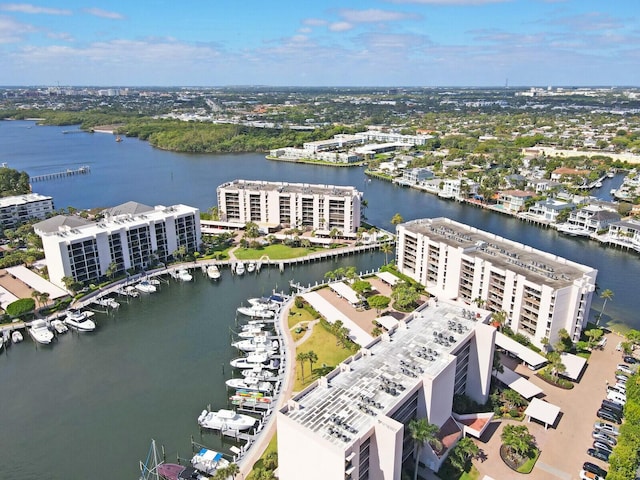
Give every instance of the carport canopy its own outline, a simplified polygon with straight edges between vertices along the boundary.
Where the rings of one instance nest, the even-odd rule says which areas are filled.
[[[543,356],[537,353],[525,346],[508,337],[501,332],[497,332],[495,340],[496,345],[519,357],[524,362],[534,369],[538,369],[543,365],[547,363],[547,359]]]
[[[400,279],[396,276],[389,272],[385,271],[379,271],[381,272],[376,272],[376,276],[386,283],[392,286],[394,286]]]
[[[539,387],[512,370],[503,366],[503,372],[496,372],[496,377],[502,382],[510,388],[514,390],[527,399],[529,399],[543,392],[543,390]]]
[[[561,361],[564,366],[566,370],[562,372],[562,376],[569,378],[574,381],[577,381],[581,374],[586,364],[587,359],[579,356],[568,353],[561,353]]]
[[[529,419],[533,418],[545,424],[545,431],[549,425],[553,426],[560,412],[560,407],[557,406],[537,398],[533,398],[524,413]]]

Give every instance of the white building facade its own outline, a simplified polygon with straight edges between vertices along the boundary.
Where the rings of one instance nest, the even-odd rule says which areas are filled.
[[[43,219],[54,211],[53,197],[41,195],[33,192],[29,194],[19,195],[0,198],[0,227],[5,228],[12,228],[31,219]]]
[[[335,228],[344,234],[354,234],[360,225],[361,192],[350,186],[339,186],[241,180],[235,180],[219,186],[217,190],[218,204],[221,221],[242,224],[253,222],[263,226],[295,227],[329,231]]]
[[[201,242],[199,215],[198,209],[183,205],[150,207],[136,202],[130,202],[104,211],[104,218],[97,222],[85,220],[77,216],[57,216],[34,225],[35,231],[42,239],[50,281],[64,289],[63,277],[70,277],[80,283],[97,282],[105,275],[110,264],[114,264],[118,273],[129,269],[144,270],[155,262],[165,262],[174,252],[182,247],[185,253],[193,252],[198,249]]]
[[[532,248],[445,218],[415,220],[399,225],[397,229],[397,263],[399,271],[424,285],[430,293],[439,297],[462,300],[467,303],[480,302],[490,311],[507,313],[507,323],[513,331],[528,336],[534,344],[541,346],[545,337],[552,344],[557,341],[559,329],[566,329],[573,341],[577,341],[583,328],[587,323],[598,270]]]
[[[443,450],[436,452],[427,444],[420,452],[420,462],[436,472],[453,446],[462,436],[462,429],[452,416],[453,395],[457,393],[468,395],[482,404],[488,399],[496,329],[487,324],[490,316],[487,311],[468,310],[459,304],[431,301],[404,321],[341,364],[332,372],[293,397],[277,416],[279,475],[280,480],[315,480],[338,479],[401,480],[402,474],[413,470],[417,453],[408,426],[413,419],[424,418],[441,428],[439,436],[446,439]]]

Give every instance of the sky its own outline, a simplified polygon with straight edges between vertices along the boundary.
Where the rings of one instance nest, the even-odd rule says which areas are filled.
[[[7,3],[0,1],[0,85],[195,86],[267,85],[272,86],[583,86],[640,86],[640,0],[187,0],[109,0],[50,0],[31,3]]]

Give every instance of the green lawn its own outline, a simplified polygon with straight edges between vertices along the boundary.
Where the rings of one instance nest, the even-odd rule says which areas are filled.
[[[246,248],[248,249],[241,248],[237,249],[234,253],[237,258],[241,260],[257,260],[266,255],[272,260],[278,260],[291,259],[301,257],[319,250],[318,248],[290,247],[282,244],[272,244],[259,249]]]
[[[306,310],[302,308],[297,308],[294,306],[292,306],[288,318],[288,326],[290,330],[293,326],[301,322],[310,322],[316,319]]]
[[[335,336],[324,329],[321,325],[318,324],[313,327],[313,332],[307,341],[298,347],[296,353],[314,351],[318,357],[318,361],[314,365],[314,370],[321,368],[324,363],[329,367],[334,367],[354,353],[338,344]],[[305,361],[304,365],[305,377],[305,383],[302,382],[300,367],[300,362],[296,362],[296,367],[297,371],[293,391],[300,391],[316,379],[316,374],[310,375],[309,366],[309,362]]]
[[[254,470],[258,468],[263,468],[263,460],[269,453],[273,452],[277,452],[277,431],[271,439],[267,447],[259,460],[257,460],[252,469]],[[254,480],[253,470],[247,477],[247,480]]]
[[[535,451],[535,455],[527,460],[518,470],[519,473],[527,474],[531,472],[533,469],[537,460],[538,459],[540,454],[540,450],[536,449]]]

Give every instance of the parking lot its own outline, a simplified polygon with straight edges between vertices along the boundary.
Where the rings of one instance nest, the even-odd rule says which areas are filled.
[[[580,381],[572,390],[563,390],[548,384],[534,375],[536,374],[521,364],[515,370],[543,389],[544,393],[543,399],[562,408],[557,424],[545,431],[544,426],[533,421],[525,423],[536,438],[541,454],[532,472],[527,478],[534,480],[547,480],[556,478],[566,480],[579,479],[579,473],[584,461],[590,461],[608,470],[608,464],[587,455],[586,451],[593,443],[592,434],[594,422],[598,420],[596,413],[607,393],[607,385],[615,383],[616,365],[622,362],[622,353],[616,350],[616,346],[620,340],[616,334],[607,334],[608,339],[604,349],[593,351]],[[497,479],[513,478],[517,475],[504,464],[499,456],[500,436],[504,422],[500,422],[496,427],[489,429],[489,435],[477,442],[485,455],[483,461],[475,460],[474,464],[482,474]]]

